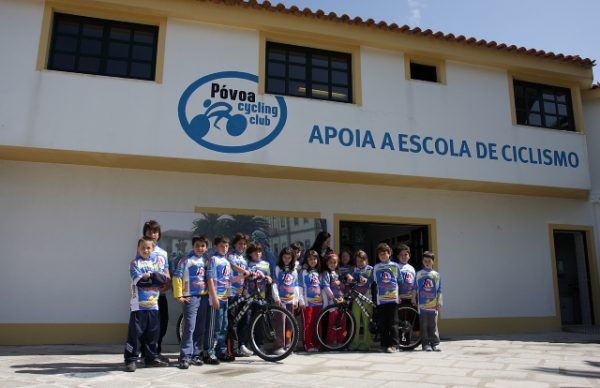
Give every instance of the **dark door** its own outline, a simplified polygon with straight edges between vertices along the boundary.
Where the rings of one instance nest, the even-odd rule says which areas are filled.
[[[559,299],[561,315],[561,321],[563,325],[585,324],[589,325],[594,323],[593,317],[591,291],[591,287],[589,267],[587,258],[588,254],[586,244],[586,236],[584,231],[564,231],[556,230],[554,233],[554,243],[559,294]]]

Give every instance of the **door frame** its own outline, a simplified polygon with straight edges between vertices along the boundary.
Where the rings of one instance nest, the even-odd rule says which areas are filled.
[[[574,231],[583,232],[585,236],[585,240],[587,251],[587,266],[589,270],[591,293],[591,304],[593,309],[594,323],[596,325],[600,324],[600,285],[598,282],[598,273],[597,258],[594,238],[595,234],[592,226],[563,224],[549,224],[548,228],[550,248],[550,256],[554,290],[555,310],[557,322],[562,326],[560,308],[559,290],[558,286],[557,269],[555,249],[554,232],[559,231]]]
[[[436,219],[430,218],[419,218],[411,217],[389,216],[352,214],[351,214],[333,213],[333,224],[334,248],[336,252],[340,252],[340,222],[353,222],[376,223],[405,224],[409,224],[427,226],[429,230],[428,243],[431,252],[435,253],[436,259],[434,262],[434,267],[437,271],[439,263],[437,259],[439,255],[437,243],[437,238]]]

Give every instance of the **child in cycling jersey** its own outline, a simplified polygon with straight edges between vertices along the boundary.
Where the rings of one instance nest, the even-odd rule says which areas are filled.
[[[439,333],[437,325],[438,315],[442,305],[442,294],[441,279],[439,273],[433,269],[433,264],[436,256],[431,252],[427,251],[423,255],[423,269],[418,272],[416,276],[416,285],[417,291],[413,300],[414,304],[418,304],[422,342],[422,347],[424,351],[440,351],[439,345],[440,341],[439,337]]]
[[[355,255],[355,260],[356,264],[351,275],[356,283],[354,290],[358,293],[364,296],[371,301],[371,285],[373,281],[373,267],[368,264],[368,255],[362,250],[358,250]],[[354,318],[356,328],[354,338],[350,346],[350,350],[363,350],[367,351],[371,349],[372,339],[370,328],[370,320],[366,313],[364,313],[356,301],[352,305],[352,314]],[[373,318],[373,308],[368,302],[362,301],[361,304],[369,315]],[[362,336],[361,334],[362,327]]]
[[[149,237],[142,237],[137,243],[137,256],[131,261],[130,268],[131,283],[130,288],[131,295],[130,304],[130,316],[127,341],[124,352],[125,370],[130,373],[136,371],[136,363],[141,347],[145,347],[144,357],[146,362],[146,366],[155,367],[167,366],[168,363],[160,360],[157,346],[160,330],[160,322],[158,302],[159,290],[167,281],[164,264],[156,259],[156,255],[152,255],[154,247],[154,240]],[[146,339],[142,345],[141,341],[142,338]]]
[[[213,340],[207,355],[202,360],[206,364],[218,365],[221,362],[230,362],[235,360],[234,356],[228,354],[227,342],[228,324],[228,298],[231,286],[231,267],[227,257],[227,253],[229,249],[229,238],[222,236],[217,236],[212,243],[215,251],[210,259],[209,270],[209,292],[211,292],[211,308],[209,331],[209,340]]]
[[[339,274],[339,257],[334,253],[329,253],[324,257],[325,263],[322,275],[322,287],[324,292],[325,298],[324,306],[326,306],[342,302],[344,293],[342,280]],[[332,310],[328,315],[328,321],[326,339],[326,343],[330,344],[335,343],[340,343],[344,341],[345,333],[345,316],[341,318],[341,322],[338,323],[342,326],[340,330],[334,330],[334,325],[337,324],[336,320],[338,312],[337,310]]]
[[[245,289],[245,279],[250,275],[246,255],[246,251],[248,243],[248,236],[241,233],[237,233],[232,241],[234,249],[228,255],[229,262],[232,268],[233,274],[231,286],[231,291],[228,302],[229,306],[234,305],[244,293]],[[232,355],[238,357],[247,357],[253,354],[239,339],[242,333],[247,330],[243,319],[238,324],[236,329],[233,325],[234,318],[239,314],[242,305],[238,304],[234,307],[229,309],[228,313],[229,329],[228,340],[230,344],[230,350]]]
[[[380,262],[376,264],[373,270],[373,279],[377,287],[377,306],[378,322],[381,340],[381,345],[384,351],[388,353],[395,353],[399,344],[398,317],[397,313],[399,296],[399,285],[401,288],[402,280],[400,272],[400,268],[398,264],[390,260],[392,252],[388,244],[382,243],[377,246],[376,252]]]
[[[294,260],[294,253],[292,248],[286,247],[279,254],[278,264],[275,270],[273,293],[274,300],[277,305],[285,308],[293,315],[298,306],[299,295],[298,282],[298,274]],[[288,349],[291,338],[285,338],[286,324],[279,314],[278,317],[279,321],[276,324],[279,330],[278,341],[282,343],[277,344],[278,348],[275,350],[275,354],[283,354],[284,348]]]
[[[316,318],[323,306],[323,298],[321,285],[320,268],[321,266],[319,254],[314,250],[309,250],[306,255],[304,265],[307,267],[302,269],[299,277],[300,295],[299,305],[302,310],[302,323],[304,335],[304,347],[306,351],[311,352],[319,351],[315,338],[314,327]]]

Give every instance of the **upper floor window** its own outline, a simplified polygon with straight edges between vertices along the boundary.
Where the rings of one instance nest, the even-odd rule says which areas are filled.
[[[513,83],[514,89],[517,124],[565,130],[570,131],[576,131],[570,90],[571,89],[559,87],[514,80]]]
[[[438,82],[437,70],[436,66],[417,63],[410,61],[410,73],[411,79],[427,81],[432,82]]]
[[[275,43],[267,42],[266,79],[265,89],[267,93],[287,95],[344,102],[352,102],[352,89],[351,58],[350,54]]]
[[[158,33],[158,27],[149,25],[137,24],[56,13],[54,17],[48,63],[48,69],[72,72],[147,80],[155,80]]]

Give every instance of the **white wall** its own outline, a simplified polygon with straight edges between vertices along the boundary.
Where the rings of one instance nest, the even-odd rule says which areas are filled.
[[[436,177],[587,189],[589,185],[586,139],[582,134],[511,125],[507,75],[505,71],[451,62],[447,63],[447,85],[404,80],[403,54],[361,47],[363,106],[286,97],[288,119],[283,131],[271,144],[257,151],[240,154],[228,154],[207,150],[188,137],[179,123],[177,109],[180,97],[189,84],[205,75],[228,69],[258,74],[259,36],[258,31],[218,26],[169,18],[167,25],[163,83],[132,80],[35,69],[43,6],[41,1],[5,1],[0,4],[0,48],[4,54],[0,60],[3,70],[0,74],[0,145],[19,146],[241,162],[430,177]],[[386,131],[396,140],[398,133],[414,134],[467,141],[474,155],[476,141],[560,150],[577,153],[580,165],[576,168],[533,165],[496,160],[419,154],[368,148],[345,147],[336,142],[330,145],[310,144],[308,140],[314,125],[350,129],[371,130],[378,148]],[[237,141],[223,131],[213,131],[216,138],[224,143]],[[203,110],[197,104],[188,108],[189,119]],[[230,86],[249,85],[230,80],[222,80]],[[273,101],[273,95],[258,96],[259,101]],[[266,131],[264,127],[252,128],[257,134]]]
[[[88,323],[126,322],[128,318],[128,262],[133,257],[143,211],[190,212],[196,207],[242,208],[299,211],[320,211],[332,226],[334,213],[436,218],[437,226],[439,267],[443,277],[446,302],[445,318],[513,316],[554,316],[555,310],[547,225],[551,223],[593,224],[590,206],[585,201],[383,187],[162,172],[0,161],[0,247],[0,258],[5,276],[0,285],[0,294],[9,296],[0,300],[0,310],[7,312],[0,317],[0,323]]]

